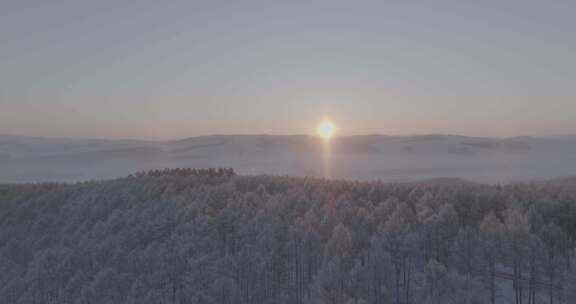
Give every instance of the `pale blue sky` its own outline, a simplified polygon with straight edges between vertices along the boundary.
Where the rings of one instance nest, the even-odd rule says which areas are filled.
[[[576,1],[240,1],[164,1],[0,0],[0,133],[66,137],[130,138],[174,138],[217,133],[266,133],[275,134],[312,133],[317,122],[326,116],[334,120],[343,134],[381,133],[386,134],[451,133],[494,136],[576,134]]]

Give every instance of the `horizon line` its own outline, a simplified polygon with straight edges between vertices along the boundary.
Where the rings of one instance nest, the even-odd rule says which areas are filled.
[[[9,133],[0,133],[0,137],[16,137],[34,139],[70,140],[72,141],[76,140],[113,141],[135,141],[155,143],[162,142],[175,142],[194,138],[217,137],[265,136],[278,137],[318,137],[318,135],[311,133],[297,133],[291,134],[283,133],[279,134],[267,133],[256,133],[211,133],[200,135],[188,136],[169,138],[159,138],[155,139],[134,137],[130,138],[119,138],[89,137],[55,136],[32,135]],[[334,138],[367,137],[373,136],[386,137],[407,137],[430,136],[461,137],[475,138],[498,139],[533,138],[553,138],[576,137],[576,133],[566,134],[540,135],[521,135],[507,136],[485,135],[471,135],[452,133],[416,133],[396,134],[374,133],[359,133],[355,134],[351,134],[335,135]]]

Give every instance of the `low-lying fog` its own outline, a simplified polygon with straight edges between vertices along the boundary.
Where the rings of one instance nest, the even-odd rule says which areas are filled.
[[[323,140],[313,136],[221,135],[200,137],[167,142],[46,139],[42,138],[11,136],[0,136],[0,183],[14,183],[48,181],[77,181],[125,176],[136,171],[178,167],[232,167],[240,174],[261,174],[311,176],[322,177],[325,171]],[[576,137],[550,137],[546,138],[522,137],[503,139],[440,135],[404,136],[374,136],[335,137],[331,143],[330,173],[333,178],[400,180],[410,180],[443,177],[463,178],[474,181],[492,183],[571,176],[576,174]]]

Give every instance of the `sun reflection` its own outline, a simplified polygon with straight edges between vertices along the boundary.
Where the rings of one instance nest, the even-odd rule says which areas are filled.
[[[328,120],[323,120],[318,126],[317,130],[317,134],[324,140],[323,147],[323,153],[322,157],[323,161],[323,171],[324,178],[332,178],[332,144],[331,139],[334,135],[336,131],[336,127],[332,122]]]

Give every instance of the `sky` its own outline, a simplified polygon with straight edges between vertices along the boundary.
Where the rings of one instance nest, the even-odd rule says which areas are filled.
[[[419,134],[444,133],[480,136],[555,135],[576,134],[576,1],[441,1],[314,1],[212,1],[32,0],[0,0],[0,133],[54,137],[169,139],[211,134],[312,134],[319,122],[327,118],[337,124],[339,134]]]

